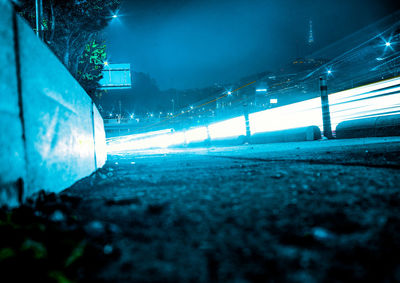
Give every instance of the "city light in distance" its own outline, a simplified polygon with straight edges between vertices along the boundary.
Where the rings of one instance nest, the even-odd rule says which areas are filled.
[[[329,95],[332,128],[335,129],[338,124],[345,121],[363,118],[391,115],[400,113],[400,77],[391,79],[335,93]],[[194,143],[201,143],[227,139],[238,138],[246,135],[246,121],[244,115],[234,118],[176,132],[172,128],[164,130],[108,139],[108,151],[114,151],[159,148],[165,148],[173,146],[187,146]],[[314,125],[322,128],[321,102],[319,97],[299,102],[256,112],[249,114],[250,135],[310,126]],[[278,104],[278,98],[270,98],[270,104]]]
[[[393,44],[392,39],[391,37],[387,39],[381,38],[383,42],[383,45],[382,46],[384,47],[385,51],[389,48],[393,50]]]

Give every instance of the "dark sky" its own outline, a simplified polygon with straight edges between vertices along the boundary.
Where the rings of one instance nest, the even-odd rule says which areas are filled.
[[[308,37],[309,19],[313,20],[315,45],[316,49],[323,47],[379,19],[400,9],[400,1],[385,0],[219,0],[125,0],[119,13],[120,18],[113,21],[105,32],[110,63],[131,63],[133,71],[149,73],[157,82],[161,89],[174,88],[183,89],[208,86],[216,82],[231,81],[248,75],[267,70],[274,70],[294,58],[307,53],[306,45]]]

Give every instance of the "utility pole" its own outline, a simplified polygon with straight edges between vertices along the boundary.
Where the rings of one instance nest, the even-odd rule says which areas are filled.
[[[327,82],[326,78],[324,78],[320,77],[320,81],[321,101],[322,110],[323,126],[323,134],[326,138],[331,139],[333,138],[332,134],[331,123],[330,113],[328,96],[327,89]]]
[[[243,108],[245,120],[246,132],[245,142],[250,143],[251,133],[250,129],[249,116],[249,112],[247,99],[247,95],[245,94],[243,94]]]
[[[42,0],[34,0],[37,2],[35,3],[36,9],[36,33],[38,37],[42,40],[43,40],[43,28],[42,24],[43,18],[43,5]]]

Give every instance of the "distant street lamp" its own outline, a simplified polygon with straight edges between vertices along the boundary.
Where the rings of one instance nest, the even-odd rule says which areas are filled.
[[[115,14],[111,17],[115,19],[116,18],[118,18],[118,15]]]
[[[384,51],[386,51],[389,47],[391,50],[395,50],[393,48],[394,42],[392,42],[392,38],[391,37],[387,39],[381,38],[383,40],[384,44],[380,46],[383,46],[384,47]]]

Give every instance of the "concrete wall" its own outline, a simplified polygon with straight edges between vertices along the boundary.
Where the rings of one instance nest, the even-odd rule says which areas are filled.
[[[310,126],[309,127],[305,127],[285,130],[261,133],[256,133],[250,137],[250,143],[255,144],[274,143],[287,142],[310,141],[321,139],[321,132],[318,126]]]
[[[99,167],[103,166],[106,160],[105,133],[102,119],[90,98],[45,44],[38,39],[30,27],[19,16],[13,16],[13,9],[9,1],[0,0],[0,60],[5,63],[0,70],[0,202],[15,205],[23,190],[23,199],[42,189],[47,191],[58,192],[68,187],[78,180],[90,174]]]
[[[387,116],[381,116],[362,119],[352,120],[346,121],[339,123],[336,129],[336,137],[344,139],[345,138],[352,138],[375,137],[396,136],[400,136],[400,115],[389,115]]]

